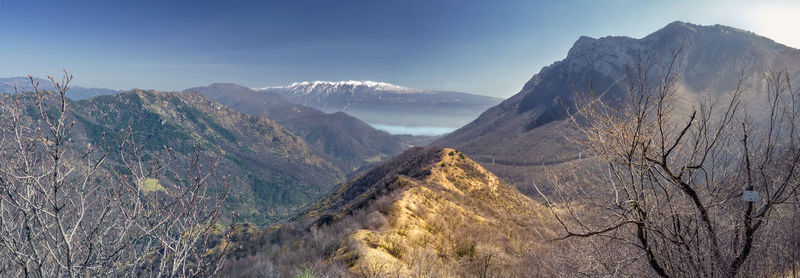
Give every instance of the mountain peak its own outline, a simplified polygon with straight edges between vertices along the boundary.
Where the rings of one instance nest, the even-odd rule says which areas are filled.
[[[720,24],[708,25],[702,25],[696,24],[689,22],[678,21],[674,21],[653,33],[658,33],[662,31],[683,32],[694,32],[710,30],[725,31],[741,33],[745,34],[756,35],[749,31],[725,25]]]
[[[700,25],[693,24],[689,22],[687,22],[676,20],[666,25],[664,28],[677,29],[681,28],[682,29],[694,30],[696,27],[700,27]]]
[[[531,184],[547,182],[542,177],[530,175],[540,165],[554,165],[578,153],[577,148],[563,140],[575,131],[563,119],[575,109],[576,89],[592,90],[606,102],[614,103],[626,97],[625,79],[627,67],[642,61],[654,76],[661,73],[658,63],[669,62],[676,50],[680,49],[674,65],[678,73],[678,96],[680,109],[688,109],[700,100],[726,98],[735,90],[741,73],[748,74],[742,88],[749,88],[743,95],[743,99],[753,100],[753,103],[762,103],[763,94],[760,73],[761,69],[786,69],[795,77],[800,70],[800,52],[748,31],[721,25],[699,25],[679,21],[675,21],[643,38],[609,37],[596,38],[582,37],[578,39],[566,58],[544,68],[533,76],[520,92],[499,105],[490,109],[473,122],[436,141],[435,145],[455,147],[475,158],[495,172],[505,174],[504,178],[517,180],[517,184],[524,193],[536,192]]]
[[[573,45],[570,49],[568,55],[574,55],[578,53],[596,43],[598,39],[581,35],[578,39]]]
[[[256,94],[256,91],[252,89],[238,84],[232,83],[226,83],[216,82],[204,87],[195,87],[184,90],[185,93],[190,92],[196,92],[206,96],[212,99],[216,99],[218,100],[224,96],[230,96],[230,94],[239,95],[251,95]]]
[[[423,92],[424,90],[409,88],[384,82],[368,81],[357,81],[353,80],[345,81],[321,81],[311,81],[295,82],[287,86],[277,87],[269,87],[263,89],[276,88],[282,88],[294,91],[301,94],[308,94],[316,90],[330,91],[341,90],[361,90],[384,91],[406,92],[410,93],[419,92]]]
[[[772,40],[756,34],[752,32],[734,27],[719,24],[711,25],[699,25],[687,22],[675,21],[662,28],[644,37],[643,40],[676,40],[674,39],[687,40],[699,36],[706,38],[711,37],[721,38],[725,37],[729,38],[735,38],[747,40],[762,40],[769,43],[775,43]]]

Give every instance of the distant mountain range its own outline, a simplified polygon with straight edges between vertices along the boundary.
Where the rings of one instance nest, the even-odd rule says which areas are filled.
[[[262,88],[262,92],[274,92],[282,95],[294,103],[313,107],[329,113],[333,112],[342,111],[374,125],[443,127],[457,128],[471,121],[486,109],[500,102],[500,98],[457,92],[436,91],[408,88],[386,83],[367,81],[342,81],[338,82],[320,81],[294,83],[288,86]]]
[[[288,86],[263,88],[259,89],[237,88],[263,92],[274,95],[280,95],[292,103],[315,108],[326,113],[344,112],[372,125],[399,135],[440,135],[462,126],[477,117],[482,112],[503,100],[500,98],[456,92],[413,89],[387,83],[368,81],[343,81],[339,82],[315,81],[313,82],[297,82]],[[82,100],[102,95],[118,94],[124,90],[72,86],[68,92],[67,97],[73,100]],[[16,86],[18,92],[29,92],[33,90],[28,77],[13,77],[11,78],[0,78],[0,93],[14,94]],[[49,80],[34,78],[40,85],[40,90],[56,90]],[[273,112],[273,117],[280,114]]]
[[[28,77],[13,77],[11,78],[0,78],[0,93],[4,93],[11,94],[15,93],[15,85],[18,92],[33,92],[33,87]],[[123,91],[103,88],[89,88],[77,86],[71,86],[68,92],[67,97],[74,100],[79,100],[88,99],[96,96],[114,94],[122,92]],[[35,78],[35,81],[39,81],[39,90],[55,90],[55,88],[49,80],[39,78]]]
[[[683,44],[685,48],[677,58],[676,65],[680,71],[678,96],[683,102],[677,109],[685,109],[703,99],[720,101],[730,97],[742,72],[746,76],[744,100],[757,100],[763,97],[762,71],[771,69],[788,70],[795,78],[800,77],[800,51],[747,31],[721,25],[703,26],[680,22],[675,22],[641,39],[625,37],[606,37],[598,39],[582,37],[577,40],[565,59],[545,67],[528,81],[520,92],[483,113],[474,121],[436,141],[434,145],[451,147],[461,150],[498,175],[514,183],[522,191],[530,196],[536,195],[532,185],[536,182],[544,183],[542,166],[554,167],[562,162],[579,158],[579,151],[563,139],[572,131],[563,120],[566,110],[574,106],[575,88],[588,89],[589,85],[606,101],[612,102],[623,97],[625,92],[623,85],[626,64],[633,65],[638,52],[646,59],[669,61],[673,52]],[[751,104],[748,111],[757,121],[766,110]],[[764,101],[752,101],[749,103],[764,103]]]
[[[241,219],[258,223],[270,223],[293,214],[298,209],[322,196],[349,175],[355,175],[384,160],[400,153],[410,146],[430,143],[432,137],[390,135],[342,112],[326,113],[314,108],[292,103],[276,92],[258,92],[240,85],[216,83],[208,86],[188,89],[185,93],[172,93],[138,90],[123,92],[115,90],[77,87],[72,86],[67,93],[73,118],[76,123],[72,135],[78,146],[90,143],[96,146],[107,142],[100,142],[101,134],[115,134],[130,127],[139,134],[152,134],[148,141],[149,151],[156,151],[162,146],[171,147],[184,155],[196,144],[203,145],[209,150],[220,148],[224,153],[219,170],[236,178],[225,210],[237,213]],[[11,93],[18,92],[23,93],[24,105],[32,109],[35,105],[30,93],[33,89],[28,78],[0,78],[0,89]],[[48,102],[55,103],[54,85],[48,80],[34,79],[45,94]]]
[[[317,152],[333,162],[347,173],[398,154],[408,147],[402,140],[382,131],[376,130],[367,124],[358,119],[341,112],[329,114],[311,107],[291,103],[282,96],[274,92],[257,92],[249,88],[235,84],[223,83],[215,83],[205,87],[197,87],[184,90],[188,92],[197,92],[243,113],[267,118],[273,120],[286,127],[293,133],[301,137]]]
[[[764,70],[786,70],[794,77],[800,76],[800,51],[746,31],[720,25],[706,26],[675,22],[641,39],[623,37],[579,38],[565,59],[544,68],[527,82],[519,93],[482,113],[477,119],[424,148],[413,148],[343,184],[333,193],[315,204],[289,224],[262,232],[256,239],[266,243],[231,263],[237,268],[224,269],[223,275],[248,275],[287,276],[303,265],[328,266],[322,272],[344,277],[358,275],[369,277],[388,275],[426,277],[479,275],[481,268],[473,265],[476,261],[488,262],[485,251],[493,254],[501,277],[546,277],[574,275],[575,264],[587,251],[564,248],[541,249],[541,239],[551,239],[558,224],[548,217],[548,209],[528,198],[540,198],[533,184],[546,188],[546,170],[561,171],[567,162],[594,163],[565,138],[577,131],[564,120],[567,114],[575,111],[576,89],[592,89],[607,104],[619,103],[626,95],[624,80],[627,65],[634,65],[640,56],[650,62],[669,61],[675,50],[685,47],[675,61],[680,71],[677,94],[680,101],[675,107],[679,113],[703,100],[723,102],[731,97],[741,73],[745,75],[743,100],[753,104],[746,109],[756,123],[763,119],[763,109],[752,100],[763,100],[764,83],[760,77]],[[392,86],[352,82],[295,83],[292,94],[285,87],[281,93],[309,102],[336,103],[350,109],[354,104],[346,101],[334,102],[325,99],[347,99],[360,94],[352,90],[382,91]],[[396,91],[395,95],[425,94],[405,89]],[[567,256],[566,265],[558,265],[560,256]],[[282,248],[288,240],[296,249]],[[573,210],[585,209],[579,201]],[[566,210],[563,206],[555,205],[552,210]],[[254,267],[256,261],[270,267]],[[506,185],[504,181],[512,183],[519,191]],[[338,89],[361,86],[365,89]]]

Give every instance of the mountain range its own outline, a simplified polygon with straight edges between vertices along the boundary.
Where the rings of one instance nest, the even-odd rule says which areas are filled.
[[[11,78],[0,78],[0,93],[12,94],[19,92],[32,92],[34,89],[29,78],[27,77],[13,77]],[[70,99],[77,100],[89,99],[96,96],[114,94],[122,92],[121,90],[117,90],[104,88],[91,88],[76,86],[71,86],[67,95]],[[55,91],[55,86],[48,80],[39,78],[35,78],[34,82],[38,82],[41,90],[48,90]]]
[[[398,154],[408,147],[403,141],[385,132],[376,130],[362,121],[342,112],[326,113],[311,107],[295,104],[287,100],[282,96],[273,92],[258,92],[246,87],[234,84],[220,83],[215,83],[208,86],[191,88],[184,91],[191,92],[197,92],[241,112],[255,116],[268,118],[286,127],[293,133],[301,137],[316,151],[348,173],[370,164]]]
[[[137,90],[127,92],[95,91],[112,94],[68,102],[75,124],[71,134],[76,146],[112,144],[108,136],[130,128],[143,143],[144,150],[151,155],[169,145],[181,160],[163,174],[163,187],[178,186],[169,180],[179,180],[179,169],[195,146],[221,153],[217,171],[231,177],[225,209],[249,224],[235,226],[227,243],[235,243],[222,276],[294,276],[299,270],[328,272],[333,277],[355,276],[376,277],[386,275],[424,277],[485,276],[492,273],[507,277],[563,275],[570,266],[556,265],[558,258],[576,255],[556,244],[543,245],[561,233],[559,222],[550,213],[564,208],[538,202],[540,187],[548,193],[545,169],[560,171],[568,162],[593,163],[570,139],[577,131],[565,118],[576,111],[579,91],[591,91],[603,101],[614,105],[626,97],[625,76],[636,63],[658,65],[673,64],[679,71],[676,110],[684,111],[702,101],[723,102],[730,98],[741,76],[745,102],[756,103],[764,98],[762,72],[782,69],[794,76],[800,75],[800,51],[747,31],[720,25],[706,26],[675,22],[643,38],[614,37],[579,37],[564,59],[542,68],[514,95],[506,100],[462,93],[421,90],[371,81],[303,82],[255,90],[235,84],[217,83],[173,93]],[[468,123],[425,147],[410,147],[409,139],[377,130],[370,125],[420,126],[457,126]],[[35,95],[19,95],[30,123],[35,123]],[[756,123],[763,121],[765,108],[756,104],[744,108]],[[45,109],[57,102],[56,95],[47,92]],[[5,79],[3,91],[21,80]],[[79,93],[69,96],[78,99],[91,93]]]
[[[113,95],[98,96],[88,100],[75,101],[67,100],[70,108],[68,120],[75,122],[70,131],[72,149],[79,152],[87,145],[98,146],[109,149],[108,170],[120,171],[121,157],[114,147],[121,139],[119,135],[128,130],[133,131],[133,136],[145,159],[157,157],[159,152],[165,148],[172,149],[176,161],[170,164],[160,175],[149,177],[167,190],[179,182],[192,153],[198,147],[207,153],[220,155],[216,170],[219,175],[230,177],[227,188],[213,188],[213,190],[228,190],[229,194],[224,206],[226,217],[234,213],[239,220],[255,223],[269,223],[288,216],[327,193],[339,182],[344,181],[345,175],[339,168],[319,155],[301,138],[274,121],[265,118],[246,115],[196,93],[171,93],[135,90]],[[30,93],[16,96],[1,95],[5,98],[16,97],[25,108],[26,123],[36,123],[39,116],[36,107],[36,97]],[[51,92],[44,92],[44,110],[49,111],[60,103],[57,95]]]
[[[258,92],[240,85],[216,83],[208,86],[192,88],[180,93],[137,90],[122,92],[116,90],[72,87],[67,92],[70,117],[75,120],[72,136],[78,146],[92,145],[103,146],[111,144],[110,135],[116,135],[123,130],[135,130],[139,140],[146,141],[146,151],[152,154],[166,145],[176,151],[183,160],[175,165],[183,165],[194,146],[201,146],[207,151],[221,150],[223,155],[218,167],[219,171],[233,177],[231,193],[225,205],[226,212],[234,212],[243,220],[256,223],[270,223],[294,214],[296,210],[321,197],[348,176],[353,176],[384,160],[400,153],[410,146],[428,143],[432,137],[390,135],[342,112],[326,113],[311,107],[295,104],[275,92]],[[39,118],[34,112],[36,106],[29,78],[2,78],[2,89],[21,93],[22,105],[30,110],[27,116],[32,120]],[[48,80],[34,79],[44,93],[46,106],[56,106],[58,101],[54,85]],[[167,169],[166,177],[156,182],[168,186],[178,169]]]
[[[371,125],[398,135],[437,136],[455,129],[474,119],[483,111],[500,102],[500,98],[456,92],[415,89],[381,82],[365,81],[343,81],[337,82],[319,81],[307,82],[295,82],[289,86],[260,88],[256,90],[273,96],[280,95],[290,102],[304,106],[316,108],[327,113],[345,112]],[[82,100],[102,95],[116,94],[125,91],[105,88],[93,88],[77,86],[71,86],[66,97],[75,100]],[[33,88],[28,77],[12,77],[10,78],[0,78],[0,93],[32,92]],[[40,85],[39,89],[55,91],[55,88],[49,80],[33,78]],[[237,85],[237,92],[257,91]],[[279,102],[273,101],[269,104],[274,105]],[[420,126],[424,129],[414,129]],[[278,116],[277,112],[271,116]],[[190,88],[197,89],[202,87]]]
[[[313,107],[326,112],[344,111],[373,125],[428,127],[449,127],[456,128],[470,121],[488,108],[500,102],[500,98],[458,92],[436,91],[408,88],[386,83],[367,81],[342,81],[338,82],[322,81],[298,82],[288,86],[264,88],[260,91],[278,93],[295,103]]]
[[[676,110],[686,110],[702,101],[723,102],[729,99],[743,75],[743,100],[749,103],[764,99],[762,72],[783,69],[795,77],[800,71],[800,51],[746,31],[720,25],[706,26],[675,22],[641,39],[623,37],[579,38],[564,59],[544,68],[527,82],[520,92],[484,112],[475,120],[424,148],[413,148],[347,182],[292,221],[257,233],[261,247],[239,256],[222,272],[223,276],[251,275],[284,276],[303,272],[290,266],[305,266],[306,273],[325,273],[335,276],[377,277],[384,275],[423,277],[482,277],[489,270],[502,277],[572,277],[577,269],[591,266],[576,264],[587,250],[572,250],[549,241],[546,249],[539,244],[559,233],[557,221],[549,217],[548,208],[531,199],[540,197],[533,184],[546,185],[545,169],[560,171],[568,162],[593,163],[569,139],[577,130],[565,120],[568,114],[576,112],[577,90],[592,91],[606,103],[619,103],[626,95],[624,81],[628,67],[639,62],[656,64],[674,61],[679,72]],[[745,108],[756,123],[763,119],[760,106],[756,104]],[[312,95],[313,88],[294,93]],[[406,90],[396,94],[415,94]],[[337,90],[319,91],[332,94]],[[557,206],[549,209],[563,210]]]
[[[641,39],[613,36],[600,38],[580,37],[569,51],[566,58],[543,68],[528,81],[518,93],[481,114],[476,120],[434,142],[434,145],[459,149],[530,196],[538,195],[533,187],[535,183],[546,184],[543,167],[557,168],[563,162],[581,159],[580,150],[565,139],[575,132],[563,118],[574,106],[576,89],[588,91],[590,87],[605,101],[612,103],[625,95],[624,79],[627,65],[634,65],[638,59],[646,63],[669,63],[673,54],[682,48],[675,60],[675,67],[680,71],[677,94],[681,102],[677,109],[688,108],[702,100],[723,101],[730,98],[737,85],[738,77],[745,76],[743,86],[745,90],[742,99],[752,104],[747,112],[756,120],[764,118],[763,108],[755,105],[762,102],[764,85],[761,73],[771,70],[787,70],[794,76],[800,76],[800,51],[747,31],[721,25],[704,26],[681,22],[675,22]]]

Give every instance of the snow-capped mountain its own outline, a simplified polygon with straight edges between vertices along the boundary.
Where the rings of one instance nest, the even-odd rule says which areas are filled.
[[[262,89],[268,89],[281,88],[291,91],[296,94],[329,94],[348,91],[386,91],[412,93],[418,93],[425,92],[425,90],[408,88],[388,83],[369,81],[357,81],[352,80],[348,81],[313,81],[295,82],[288,86],[276,87],[267,87]]]
[[[498,103],[503,99],[493,97],[457,92],[438,91],[410,88],[387,83],[370,81],[351,81],[334,82],[328,81],[297,82],[287,86],[262,88],[262,91],[279,93],[294,103],[313,107],[328,112],[344,111],[371,124],[376,125],[446,127],[456,128],[472,120],[486,109]]]

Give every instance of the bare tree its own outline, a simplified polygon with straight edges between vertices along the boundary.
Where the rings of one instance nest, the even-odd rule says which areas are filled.
[[[72,76],[66,73],[60,81],[49,77],[57,92],[40,91],[38,81],[30,77],[34,92],[0,96],[0,211],[0,276],[50,277],[129,276],[185,277],[214,274],[221,262],[222,251],[208,250],[220,236],[217,230],[220,207],[226,195],[224,191],[210,192],[210,184],[224,184],[226,180],[215,175],[216,157],[206,155],[199,149],[184,160],[186,165],[176,165],[176,155],[167,147],[156,153],[145,153],[133,130],[122,130],[114,143],[107,146],[76,146],[70,135],[75,123],[71,120],[70,103],[66,96]],[[182,180],[161,184],[161,174],[170,164],[186,170],[179,175]],[[146,190],[146,185],[157,189]],[[112,161],[109,156],[119,158]]]
[[[585,239],[590,252],[617,253],[618,257],[598,262],[594,271],[620,275],[620,267],[629,269],[628,275],[645,275],[636,266],[648,268],[652,274],[664,277],[731,277],[768,270],[763,262],[776,259],[768,250],[784,248],[785,242],[770,241],[769,231],[789,227],[788,222],[797,217],[790,203],[796,201],[800,185],[797,168],[800,162],[798,135],[798,92],[793,90],[788,71],[771,71],[763,74],[763,104],[748,102],[743,98],[746,77],[743,73],[734,92],[690,106],[680,105],[678,64],[682,48],[674,52],[671,59],[663,60],[654,55],[640,55],[632,67],[626,67],[626,95],[620,100],[595,96],[591,90],[576,92],[578,110],[569,118],[580,135],[572,139],[599,162],[590,167],[579,167],[553,174],[556,192],[547,199],[554,214],[565,230],[565,238]],[[746,106],[766,108],[761,111],[748,112]],[[755,191],[758,195],[757,201],[750,198]],[[612,252],[608,248],[620,248]],[[766,255],[754,257],[754,253]]]

